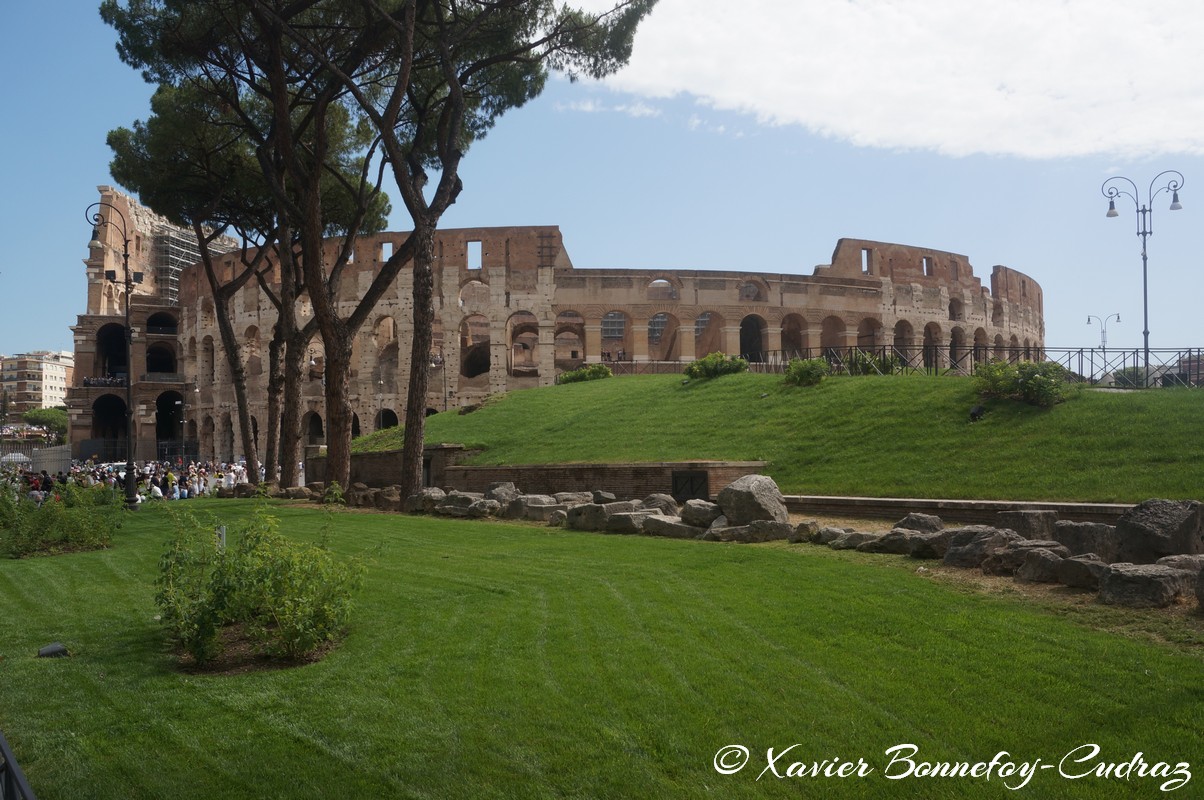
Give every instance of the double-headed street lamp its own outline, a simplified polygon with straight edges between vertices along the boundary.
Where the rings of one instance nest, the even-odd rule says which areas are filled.
[[[1119,216],[1115,204],[1116,198],[1121,195],[1127,196],[1134,202],[1138,219],[1137,234],[1142,240],[1143,300],[1144,372],[1142,386],[1148,386],[1149,378],[1149,331],[1148,308],[1147,267],[1147,239],[1152,233],[1152,200],[1160,193],[1169,192],[1173,195],[1169,210],[1173,211],[1182,209],[1177,191],[1184,185],[1184,177],[1179,171],[1167,170],[1156,175],[1150,183],[1145,202],[1141,202],[1136,184],[1126,177],[1116,176],[1105,181],[1101,187],[1101,191],[1109,200],[1109,207],[1106,216],[1110,218]],[[1166,177],[1166,184],[1155,188]],[[1124,183],[1131,187],[1131,192],[1125,188]]]
[[[132,379],[133,375],[131,311],[131,304],[133,284],[140,281],[141,274],[131,274],[129,267],[129,241],[127,224],[124,215],[112,204],[101,201],[91,205],[86,209],[85,216],[93,226],[92,240],[88,243],[90,248],[104,248],[100,238],[100,229],[105,226],[113,227],[121,236],[125,294],[126,392],[126,469],[124,483],[126,507],[136,511],[138,504],[133,458],[134,440]],[[109,280],[116,282],[116,271],[105,271],[105,277]],[[104,209],[115,215],[120,222],[106,218]]]

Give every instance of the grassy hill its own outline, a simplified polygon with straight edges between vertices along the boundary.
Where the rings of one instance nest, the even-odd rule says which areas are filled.
[[[1187,389],[1134,392],[1087,391],[1048,411],[1009,401],[992,401],[982,422],[969,423],[968,411],[978,400],[968,379],[916,376],[829,378],[816,388],[788,387],[779,376],[744,374],[683,384],[682,376],[638,376],[520,391],[497,397],[472,414],[441,413],[427,419],[427,442],[456,442],[483,449],[473,464],[692,460],[696,459],[765,460],[784,493],[836,495],[1129,502],[1151,498],[1204,499],[1204,393]],[[400,448],[400,429],[390,429],[355,441],[357,451]]]

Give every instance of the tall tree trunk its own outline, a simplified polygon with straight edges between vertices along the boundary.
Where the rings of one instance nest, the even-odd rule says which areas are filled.
[[[434,224],[426,224],[414,230],[415,248],[413,264],[413,334],[403,440],[401,482],[401,497],[406,498],[421,490],[425,429],[425,413],[430,373],[430,359],[433,342],[434,305],[433,300]]]
[[[298,481],[298,465],[302,457],[300,442],[301,379],[308,341],[304,334],[295,331],[286,341],[282,370],[284,377],[284,384],[280,428],[281,487],[297,486]]]
[[[265,480],[270,485],[279,485],[279,468],[281,414],[284,384],[284,374],[282,368],[283,350],[284,344],[279,320],[273,328],[273,335],[269,345],[269,355],[267,411],[267,423],[264,460]]]

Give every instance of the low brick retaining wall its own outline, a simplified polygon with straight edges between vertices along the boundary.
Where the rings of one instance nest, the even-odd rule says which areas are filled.
[[[1133,508],[1133,504],[1105,504],[934,499],[806,496],[789,495],[784,498],[788,509],[793,514],[820,516],[835,516],[860,517],[897,521],[912,512],[924,513],[939,516],[943,521],[971,524],[995,524],[998,511],[1056,511],[1059,519],[1077,522],[1096,522],[1114,525],[1121,515]]]

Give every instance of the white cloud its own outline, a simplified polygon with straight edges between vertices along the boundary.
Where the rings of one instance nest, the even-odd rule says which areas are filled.
[[[1103,155],[1131,158],[1166,153],[1204,154],[1204,4],[1190,0],[998,0],[992,4],[954,0],[706,0],[661,0],[638,34],[631,65],[607,82],[614,88],[651,99],[686,94],[713,108],[746,112],[765,125],[800,125],[818,133],[868,147],[930,150],[956,156],[981,153],[1043,158]]]

